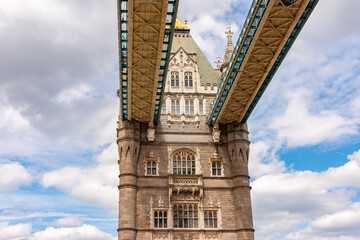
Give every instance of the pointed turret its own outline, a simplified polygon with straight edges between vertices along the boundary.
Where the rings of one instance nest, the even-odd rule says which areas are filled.
[[[220,69],[222,73],[225,70],[230,60],[232,54],[234,50],[234,46],[232,42],[232,37],[233,31],[232,33],[231,28],[232,27],[228,26],[226,31],[225,32],[225,33],[227,36],[228,41],[224,57],[223,64],[222,64]]]

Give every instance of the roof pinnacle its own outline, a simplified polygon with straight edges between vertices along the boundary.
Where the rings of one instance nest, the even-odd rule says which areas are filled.
[[[219,57],[218,55],[216,58],[216,59],[215,63],[217,67],[217,69],[220,69],[222,62]]]
[[[233,33],[230,26],[227,26],[227,28],[225,32],[226,36],[227,34],[228,42],[230,40],[231,42],[232,35]]]
[[[225,32],[226,36],[227,34],[228,41],[224,56],[223,63],[220,70],[223,71],[221,70],[225,69],[229,62],[233,51],[234,50],[234,46],[232,42],[232,37],[233,31],[232,33],[231,28],[232,27],[228,26]]]

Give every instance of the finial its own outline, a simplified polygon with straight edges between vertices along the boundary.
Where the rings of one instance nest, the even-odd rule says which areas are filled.
[[[232,37],[233,32],[231,31],[231,27],[229,26],[227,26],[227,30],[225,31],[225,35],[226,34],[228,39]]]
[[[149,157],[153,158],[154,157],[154,153],[153,149],[151,149],[149,155]]]
[[[184,24],[179,18],[176,18],[176,22],[175,27],[177,29],[188,29],[187,25],[187,21],[186,19]]]
[[[213,206],[213,202],[211,196],[209,198],[209,203],[208,203],[210,208],[214,207]]]
[[[164,202],[161,196],[160,197],[158,201],[158,203],[159,207],[163,207],[164,206]]]
[[[218,55],[216,58],[216,59],[215,63],[217,67],[217,69],[220,69],[222,62],[219,57]]]
[[[216,149],[215,148],[214,154],[214,158],[218,158],[218,153]]]

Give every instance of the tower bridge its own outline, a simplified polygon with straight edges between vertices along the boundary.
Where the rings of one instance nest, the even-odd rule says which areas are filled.
[[[139,239],[144,240],[188,240],[192,239],[207,240],[254,240],[248,167],[250,142],[248,138],[247,120],[314,8],[319,0],[254,0],[252,4],[236,45],[232,44],[231,29],[227,28],[228,42],[223,61],[216,60],[217,68],[214,69],[192,37],[186,22],[177,19],[178,0],[118,0],[119,52],[120,87],[118,94],[120,101],[120,109],[117,133],[117,140],[119,155],[119,219],[118,236],[119,240]]]

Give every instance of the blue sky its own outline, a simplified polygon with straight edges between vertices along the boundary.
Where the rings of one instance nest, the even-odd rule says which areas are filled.
[[[116,1],[110,0],[80,0],[0,0],[0,135],[0,239],[116,239],[118,189],[118,173],[115,137],[118,102],[116,91],[119,85],[117,71],[117,46]],[[257,239],[272,240],[278,239],[291,240],[313,239],[324,240],[360,240],[360,136],[359,132],[360,120],[360,31],[359,0],[320,1],[253,113],[248,121],[251,141],[250,166],[255,231]],[[179,11],[180,19],[187,19],[192,35],[213,64],[217,56],[223,57],[226,44],[225,28],[229,25],[233,28],[235,42],[252,1],[238,0],[215,1],[211,0],[181,0]]]

